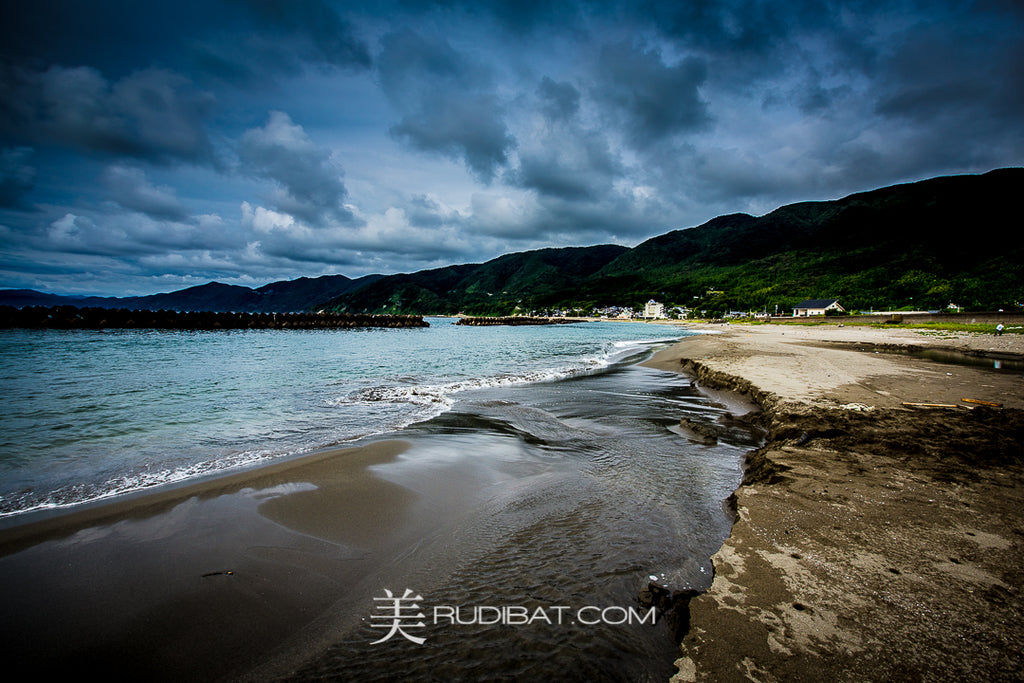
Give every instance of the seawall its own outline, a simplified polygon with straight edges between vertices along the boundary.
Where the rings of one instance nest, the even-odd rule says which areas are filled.
[[[516,316],[500,317],[474,316],[460,317],[455,324],[460,325],[474,326],[497,325],[544,325],[577,323],[584,321],[577,319]]]
[[[318,329],[339,329],[372,327],[409,328],[430,326],[421,316],[409,315],[378,315],[323,313],[249,313],[160,311],[94,308],[79,308],[71,306],[15,308],[3,305],[0,309],[0,328],[61,329],[152,329],[175,330]]]

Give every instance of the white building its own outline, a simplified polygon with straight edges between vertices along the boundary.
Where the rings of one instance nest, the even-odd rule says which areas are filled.
[[[825,316],[827,310],[846,311],[838,303],[838,299],[821,299],[817,300],[805,300],[796,305],[793,310],[793,317]]]
[[[644,311],[644,318],[666,318],[664,304],[659,303],[652,299],[646,303]]]

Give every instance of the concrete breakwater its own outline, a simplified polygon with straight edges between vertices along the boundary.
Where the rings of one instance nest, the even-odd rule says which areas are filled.
[[[187,330],[250,329],[336,329],[378,327],[399,328],[429,327],[429,323],[415,315],[383,315],[324,313],[252,313],[128,310],[130,309],[80,308],[72,306],[17,308],[4,306],[0,308],[0,328],[63,329],[154,329]]]
[[[538,325],[563,324],[583,322],[584,321],[573,319],[519,316],[501,317],[482,317],[462,317],[454,324],[475,326],[488,325]]]

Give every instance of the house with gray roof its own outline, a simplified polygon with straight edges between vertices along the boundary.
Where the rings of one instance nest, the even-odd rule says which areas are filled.
[[[793,317],[807,317],[820,315],[824,316],[828,310],[845,311],[839,304],[837,299],[816,299],[812,300],[805,300],[796,305],[793,310]]]

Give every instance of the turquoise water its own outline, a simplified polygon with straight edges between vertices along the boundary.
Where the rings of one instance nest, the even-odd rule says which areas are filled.
[[[447,412],[456,398],[474,390],[552,382],[575,376],[600,373],[684,332],[671,328],[630,323],[596,323],[535,327],[461,327],[446,319],[432,319],[430,328],[311,331],[272,331],[181,332],[145,330],[95,331],[0,330],[0,390],[5,400],[0,422],[0,514],[8,515],[34,509],[65,506],[344,443],[373,435],[387,434]]]

